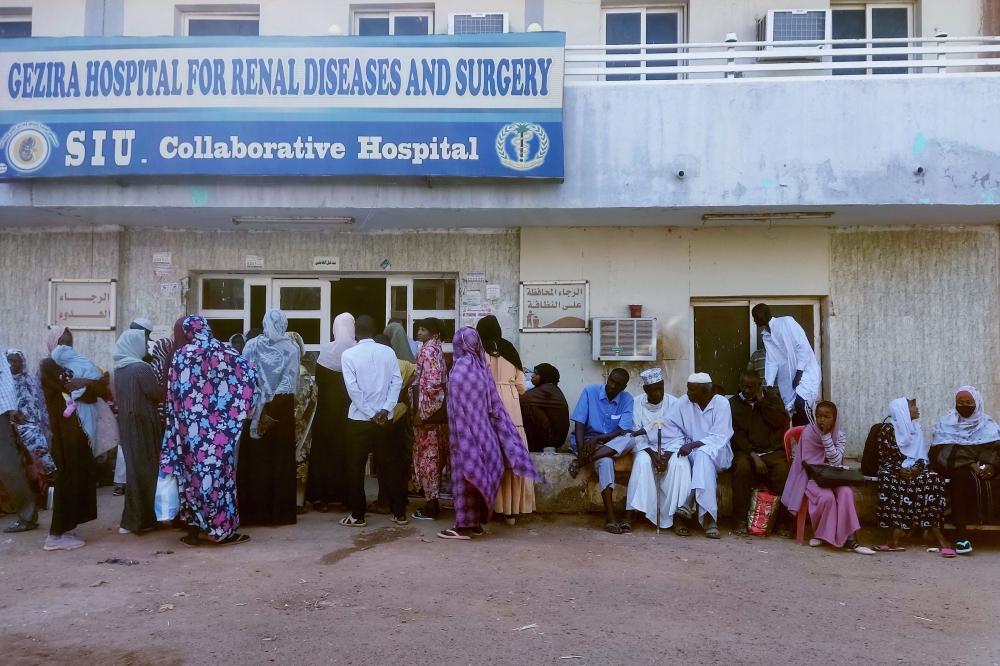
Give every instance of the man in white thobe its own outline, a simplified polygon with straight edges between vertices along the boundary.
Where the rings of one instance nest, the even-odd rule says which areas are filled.
[[[688,378],[687,394],[679,399],[668,411],[665,417],[663,437],[667,451],[676,451],[668,463],[667,485],[671,496],[680,496],[680,492],[670,485],[688,483],[690,488],[683,501],[674,513],[680,518],[674,525],[675,532],[684,537],[690,533],[685,524],[696,513],[709,538],[718,539],[720,534],[717,524],[718,507],[717,500],[717,474],[731,465],[733,457],[730,442],[733,432],[730,403],[723,396],[714,394],[712,379],[707,373],[695,373]]]
[[[753,308],[752,315],[755,323],[762,333],[766,354],[764,384],[770,386],[776,385],[794,426],[809,424],[807,410],[814,406],[819,394],[821,373],[815,354],[802,327],[791,317],[772,317],[769,306],[762,303]]]
[[[666,469],[668,457],[662,441],[662,431],[667,410],[679,399],[666,393],[661,368],[652,368],[640,373],[644,394],[635,398],[633,416],[633,442],[634,458],[628,487],[626,508],[629,512],[642,512],[649,521],[656,524],[658,503],[660,507],[659,516],[659,528],[670,528],[673,523],[673,516],[677,502],[669,499]],[[630,522],[634,522],[634,516],[630,516]]]

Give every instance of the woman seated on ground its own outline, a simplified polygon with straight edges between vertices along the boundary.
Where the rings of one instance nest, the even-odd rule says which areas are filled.
[[[558,370],[550,364],[542,363],[535,366],[531,377],[532,387],[519,397],[529,452],[541,452],[547,447],[560,448],[565,444],[569,430],[569,411],[567,402],[558,385],[560,378]]]
[[[967,524],[1000,524],[1000,481],[996,475],[1000,466],[1000,426],[984,412],[982,397],[974,387],[964,385],[956,394],[955,408],[943,416],[935,426],[930,453],[931,467],[951,480],[951,519],[956,528],[955,549],[958,554],[971,554],[972,546],[966,533]]]
[[[859,544],[855,538],[860,525],[854,502],[854,494],[852,488],[845,486],[830,489],[822,488],[813,480],[809,479],[804,464],[819,464],[842,465],[846,443],[846,437],[839,427],[839,419],[836,405],[828,401],[820,401],[815,408],[815,422],[805,427],[793,452],[793,457],[781,501],[794,516],[800,510],[804,497],[808,500],[809,517],[814,527],[814,537],[809,541],[810,546],[817,547],[825,542],[855,553],[873,555],[875,551]]]
[[[877,436],[879,455],[879,488],[877,514],[879,528],[893,529],[888,544],[876,547],[879,552],[904,551],[898,542],[912,529],[929,529],[937,541],[942,557],[955,557],[955,552],[940,531],[946,502],[944,480],[935,472],[929,469],[928,451],[921,427],[916,421],[921,415],[914,399],[898,398],[889,404],[890,422],[883,424]]]

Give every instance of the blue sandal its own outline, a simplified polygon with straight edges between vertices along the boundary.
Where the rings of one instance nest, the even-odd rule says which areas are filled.
[[[971,554],[973,550],[970,540],[964,540],[956,543],[955,553],[964,555],[967,554]]]

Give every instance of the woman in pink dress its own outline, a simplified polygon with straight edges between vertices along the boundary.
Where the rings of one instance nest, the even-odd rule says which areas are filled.
[[[805,427],[793,452],[793,458],[781,501],[794,516],[802,506],[803,497],[807,498],[809,516],[814,528],[814,536],[810,541],[810,546],[821,546],[824,542],[859,554],[874,555],[875,551],[859,544],[855,538],[860,525],[855,507],[852,487],[842,486],[832,489],[822,488],[809,478],[803,464],[819,464],[842,465],[846,443],[846,437],[839,427],[839,419],[836,405],[828,401],[820,401],[815,407],[815,422]]]

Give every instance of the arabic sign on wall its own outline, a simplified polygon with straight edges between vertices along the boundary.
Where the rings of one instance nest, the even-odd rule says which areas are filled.
[[[572,332],[587,331],[589,323],[589,283],[585,281],[560,281],[556,282],[530,282],[521,284],[521,330],[527,332]]]
[[[4,40],[0,61],[0,180],[31,177],[181,175],[429,176],[562,178],[563,174],[562,108],[565,34],[535,33],[406,37],[257,37],[37,38]]]
[[[72,329],[93,330],[114,330],[116,320],[116,282],[112,280],[70,280],[54,279],[50,281],[49,300],[49,326],[65,326]]]

